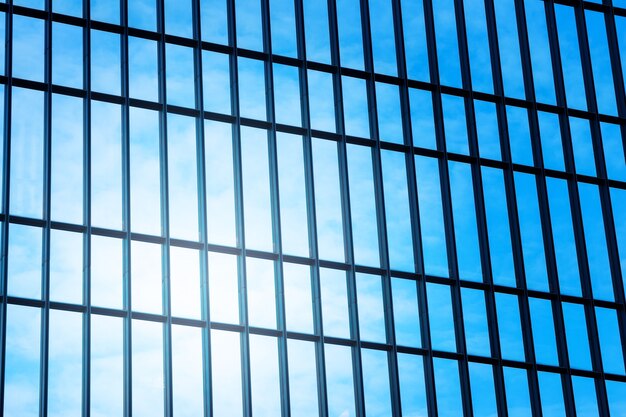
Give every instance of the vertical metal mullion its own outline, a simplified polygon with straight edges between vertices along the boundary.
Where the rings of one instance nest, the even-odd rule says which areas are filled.
[[[198,210],[200,233],[200,237],[203,248],[200,254],[200,280],[202,312],[202,319],[205,323],[202,332],[202,360],[203,366],[202,373],[203,377],[204,417],[209,417],[213,416],[212,385],[211,336],[210,317],[210,289],[208,283],[208,257],[207,246],[208,242],[207,215],[206,167],[205,130],[204,114],[202,46],[201,17],[201,9],[200,0],[192,0],[192,7],[193,35],[197,41],[194,49],[195,91],[195,105],[200,111],[200,115],[196,120],[196,140],[198,171]]]
[[[523,51],[522,60],[526,83],[525,87],[526,95],[532,103],[529,113],[529,118],[534,165],[540,168],[540,175],[535,175],[539,207],[545,257],[550,291],[555,297],[550,299],[553,317],[553,324],[556,336],[558,361],[561,367],[568,367],[569,361],[566,343],[564,338],[565,330],[556,258],[548,197],[545,168],[544,168],[537,108],[532,67],[532,63],[528,41],[528,32],[527,23],[523,5],[525,0],[519,0],[520,13],[518,17],[519,21],[520,39],[525,39],[521,46]],[[575,413],[571,403],[571,397],[568,393],[564,395],[565,411],[569,416]],[[562,374],[562,390],[566,393],[571,392],[571,381],[566,374]],[[560,62],[553,60],[553,74],[560,73]],[[548,1],[545,4],[547,27],[551,27],[547,10],[549,6]],[[554,75],[555,86],[560,78]]]
[[[313,317],[314,325],[314,333],[320,338],[315,344],[316,370],[318,397],[318,413],[320,417],[328,417],[328,411],[326,385],[325,354],[323,338],[323,320],[322,316],[319,259],[315,198],[315,188],[314,183],[312,145],[308,87],[308,72],[305,33],[304,10],[303,0],[294,0],[294,4],[296,16],[296,28],[298,51],[298,58],[302,61],[302,65],[299,69],[300,101],[302,120],[306,133],[303,137],[303,154],[305,178],[305,187],[309,240],[309,254],[315,263],[310,267]]]
[[[402,409],[400,399],[398,368],[395,339],[395,330],[393,318],[393,307],[391,295],[391,284],[389,254],[386,227],[386,217],[383,180],[382,159],[378,121],[378,111],[376,94],[375,67],[373,53],[370,8],[368,0],[361,0],[362,29],[364,44],[365,68],[368,73],[368,79],[366,80],[368,104],[370,135],[375,144],[371,151],[376,210],[377,229],[379,248],[380,265],[386,272],[381,276],[387,344],[391,346],[391,350],[387,351],[388,364],[388,374],[391,398],[391,409],[394,416],[402,416]],[[398,74],[404,76],[404,71],[400,69],[400,65],[404,69],[404,56],[399,58],[400,51],[396,44],[396,63]],[[396,38],[397,27],[394,23],[399,20],[397,14],[399,10],[392,5],[394,38]],[[404,153],[405,161],[408,155]]]
[[[123,240],[123,307],[126,313],[124,321],[124,375],[125,392],[128,417],[132,415],[132,324],[131,245],[131,215],[130,174],[129,113],[129,71],[128,6],[126,1],[121,1],[120,6],[120,22],[122,26],[122,32],[120,42],[121,66],[121,93],[123,101],[121,108],[121,130],[122,190],[122,223],[125,236]]]
[[[289,382],[287,338],[286,328],[283,271],[283,258],[281,232],[277,150],[276,119],[274,101],[273,54],[272,50],[270,4],[270,0],[261,0],[264,49],[269,59],[264,62],[265,72],[266,107],[267,119],[271,125],[271,129],[266,134],[268,148],[271,210],[272,215],[273,249],[278,255],[278,259],[274,264],[274,277],[276,312],[276,320],[281,336],[277,338],[279,366],[280,392],[282,415],[286,417],[290,416],[290,405]]]
[[[355,340],[355,345],[352,349],[352,361],[356,414],[365,415],[365,407],[363,391],[360,337],[358,325],[358,307],[356,301],[356,292],[352,235],[351,215],[349,193],[346,140],[345,135],[345,125],[343,107],[343,99],[341,73],[341,66],[338,31],[338,22],[336,4],[336,0],[328,0],[331,55],[331,61],[336,71],[333,77],[333,86],[335,102],[335,119],[337,131],[342,137],[338,145],[338,157],[341,197],[345,260],[350,266],[346,274],[349,308],[351,339]]]
[[[588,108],[590,112],[594,113],[591,122],[591,134],[594,152],[597,177],[605,180],[598,185],[607,249],[611,249],[612,240],[609,232],[612,228],[610,212],[611,211],[608,186],[606,185],[606,170],[600,128],[590,52],[587,34],[583,5],[574,7],[581,59],[583,76]],[[591,302],[585,304],[587,327],[592,363],[594,371],[599,372],[603,375],[603,367],[600,349],[600,344],[594,309],[592,301],[593,297],[590,269],[588,265],[584,275],[589,287],[589,292],[583,295],[589,298]],[[608,415],[608,400],[605,385],[603,379],[594,378],[599,412],[603,415]],[[616,274],[621,274],[615,262],[614,253],[609,250],[611,274],[613,278],[613,287],[615,292]],[[583,238],[585,231],[581,221],[581,244],[586,246],[586,242]],[[623,289],[618,296],[623,302]],[[578,219],[582,221],[582,213]]]
[[[43,203],[42,211],[45,224],[42,235],[41,281],[42,279],[41,294],[43,302],[41,321],[40,363],[39,412],[41,417],[47,417],[48,409],[49,329],[50,304],[49,299],[49,291],[50,287],[49,274],[50,230],[51,168],[51,112],[52,94],[51,90],[52,76],[52,22],[51,18],[52,0],[45,0],[46,17],[45,22],[45,42],[44,81],[46,85],[44,93],[44,131],[42,132],[44,140],[44,158]]]
[[[91,402],[91,285],[90,262],[91,208],[91,170],[90,166],[91,140],[91,70],[90,54],[91,40],[91,27],[90,0],[83,0],[83,14],[85,21],[85,26],[83,30],[83,87],[86,93],[83,103],[83,222],[87,230],[83,237],[83,303],[86,309],[82,322],[83,337],[82,341],[83,345],[82,364],[83,368],[82,379],[82,417],[90,416]]]
[[[161,159],[162,229],[165,241],[162,251],[163,287],[162,292],[163,312],[166,318],[163,328],[163,356],[164,378],[164,416],[170,417],[173,413],[172,368],[171,343],[171,331],[172,321],[170,292],[171,288],[170,281],[170,237],[169,204],[169,185],[168,172],[169,168],[168,151],[167,112],[166,65],[165,20],[165,5],[164,0],[157,0],[157,29],[159,33],[158,50],[159,80],[159,98],[162,108],[160,120],[160,151]]]
[[[248,417],[252,416],[251,399],[251,387],[249,341],[249,330],[247,298],[246,260],[245,229],[244,225],[243,202],[242,173],[241,146],[241,133],[239,103],[238,76],[238,52],[237,48],[235,0],[227,0],[227,10],[229,22],[229,43],[233,48],[233,53],[230,57],[230,65],[231,109],[235,118],[235,122],[232,126],[232,137],[235,189],[235,202],[237,233],[237,242],[242,251],[238,261],[239,311],[240,320],[243,324],[244,330],[240,336],[241,347],[240,351],[242,375],[242,392],[243,416]]]
[[[477,165],[474,170],[474,191],[479,214],[477,218],[479,225],[479,234],[482,234],[481,245],[481,251],[483,255],[483,273],[490,288],[487,295],[486,304],[490,330],[490,342],[492,354],[497,356],[498,362],[498,368],[494,375],[497,394],[498,410],[504,415],[508,415],[508,410],[500,341],[494,284],[491,266],[491,253],[489,247],[485,202],[482,184],[482,172],[481,167]],[[498,125],[498,132],[500,139],[502,160],[510,162],[510,151],[508,145],[508,132],[506,122],[506,110],[504,102],[504,91],[502,71],[500,64],[499,44],[494,0],[485,0],[485,5],[493,80],[494,92],[497,97],[496,106]]]
[[[562,111],[558,112],[559,118],[559,122],[563,148],[565,168],[569,172],[574,172],[573,161],[573,154],[567,114],[567,108],[563,75],[557,31],[554,3],[546,1],[544,5],[550,48],[550,53],[552,60],[552,66],[557,104]],[[559,291],[557,301],[552,303],[558,354],[560,365],[568,368],[567,372],[561,375],[562,384],[565,406],[567,415],[571,417],[576,415],[573,394],[573,390],[571,376],[569,369],[569,362],[564,320],[560,290]]]
[[[2,115],[4,119],[3,140],[2,146],[4,158],[2,162],[3,177],[2,192],[2,212],[5,216],[5,220],[2,224],[1,230],[2,238],[0,249],[1,253],[0,276],[0,293],[5,298],[0,304],[0,413],[4,412],[6,355],[7,299],[7,279],[9,224],[10,170],[11,129],[12,81],[12,35],[13,7],[12,0],[7,0],[7,10],[5,14],[5,37],[6,47],[4,65],[7,78],[4,97],[4,111]]]
[[[436,42],[434,14],[432,0],[423,0],[425,27],[428,53],[430,81],[433,85],[432,96],[434,123],[437,149],[442,152],[442,162],[447,165],[448,160],[446,150],[445,135],[443,123],[443,112],[437,47]],[[425,277],[425,267],[423,259],[423,249],[419,246],[420,258],[419,263],[421,270],[422,278],[418,283],[418,296],[420,312],[421,337],[423,347],[428,350],[428,356],[425,363],[425,376],[427,401],[430,416],[434,417],[438,415],[434,369],[433,351],[431,342],[428,306]],[[411,162],[413,170],[410,175],[415,195],[413,196],[416,213],[419,219],[419,210],[416,189],[414,158]],[[439,163],[440,187],[442,177],[446,178],[442,174],[443,164]],[[418,220],[418,225],[421,233],[421,225]]]

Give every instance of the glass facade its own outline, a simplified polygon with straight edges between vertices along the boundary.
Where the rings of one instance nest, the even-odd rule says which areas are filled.
[[[5,417],[56,416],[314,416],[331,417],[440,416],[626,416],[626,160],[626,0],[17,0],[0,2],[0,120],[2,136],[0,182],[0,409]]]

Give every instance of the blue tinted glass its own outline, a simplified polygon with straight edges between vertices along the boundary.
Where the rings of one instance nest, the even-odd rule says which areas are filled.
[[[437,404],[438,416],[443,417],[457,417],[463,415],[461,394],[458,367],[457,361],[453,360],[438,358],[433,358],[435,385],[437,400]]]
[[[156,31],[157,25],[157,0],[128,0],[128,26],[147,30]],[[105,0],[99,0],[103,2]]]
[[[470,362],[468,365],[472,398],[473,411],[475,416],[497,416],[497,408],[492,366],[487,364],[477,363]]]
[[[192,12],[192,6],[193,2],[189,0],[179,1],[181,0],[164,0],[165,33],[188,38],[193,37]]]
[[[523,369],[504,367],[504,378],[508,415],[511,417],[526,417],[532,415],[530,402],[527,371]]]
[[[398,353],[397,357],[399,377],[399,388],[403,415],[410,416],[418,416],[427,415],[427,407],[424,377],[424,358],[421,356]]]
[[[549,285],[543,241],[542,226],[541,222],[537,191],[536,178],[534,175],[516,172],[514,175],[520,232],[523,252],[526,281],[528,289],[549,292]]]
[[[398,143],[404,143],[402,117],[400,105],[400,89],[396,86],[391,84],[376,82],[376,96],[379,136],[380,140]]]
[[[605,19],[611,19],[603,13],[585,10],[585,17],[589,47],[598,111],[605,114],[617,115],[617,110],[615,90],[613,79],[607,34],[605,23]]]
[[[13,18],[13,44],[12,69],[14,77],[27,79],[42,82],[44,81],[44,20],[15,15]]]
[[[546,372],[538,372],[539,387],[541,400],[542,411],[545,416],[565,417],[566,415],[561,380],[561,376],[558,374]]]
[[[391,75],[396,75],[397,71],[393,15],[393,6],[391,0],[370,0],[369,3],[372,50],[375,72]]]
[[[466,347],[468,354],[485,356],[487,357],[491,356],[488,322],[486,313],[485,296],[483,290],[478,290],[466,288],[462,288],[461,291],[463,310],[463,321],[466,340]]]
[[[496,104],[491,102],[475,100],[474,104],[479,150],[481,158],[501,160],[502,158],[500,147],[500,140],[498,128],[498,124]]]
[[[388,367],[387,352],[378,350],[362,349],[361,354],[363,369],[363,377],[365,409],[368,416],[380,417],[384,417],[392,415],[391,408],[391,398]]]
[[[563,171],[565,170],[564,158],[559,123],[559,115],[552,113],[538,111],[538,119],[544,166],[545,168]]]
[[[527,110],[523,108],[511,106],[507,106],[506,109],[511,157],[512,162],[527,165],[533,165],[533,156],[530,136],[528,114]]]
[[[52,83],[59,84],[71,87],[79,88],[83,88],[83,47],[82,42],[83,28],[77,26],[53,23],[52,34]]]
[[[240,113],[242,117],[265,120],[267,116],[266,112],[265,83],[265,67],[263,61],[239,57],[238,62],[239,99]]]
[[[447,277],[449,276],[445,233],[441,195],[441,185],[439,179],[439,159],[416,156],[415,161],[416,177],[421,226],[422,247],[424,259],[425,274]]]
[[[568,106],[585,110],[587,107],[582,70],[582,66],[579,49],[578,38],[576,31],[576,24],[574,12],[574,7],[556,4],[555,9],[558,33],[558,37],[567,102]]]
[[[333,104],[333,99],[334,95],[332,74],[317,71],[307,70],[309,92],[308,97],[309,101],[310,125],[312,129],[336,132],[335,110]]]
[[[432,348],[436,350],[452,351],[456,351],[455,332],[451,299],[450,286],[428,283],[427,285],[428,307],[430,326]]]
[[[464,6],[466,25],[466,31],[470,62],[470,67],[472,79],[472,89],[489,93],[493,93],[493,82],[492,78],[490,53],[486,15],[484,2],[480,0],[464,0]]]
[[[432,93],[426,90],[412,89],[409,89],[409,97],[411,108],[410,114],[412,127],[413,145],[419,147],[433,149],[437,148],[433,110]]]
[[[91,89],[100,92],[119,95],[121,86],[121,67],[120,36],[117,34],[95,30],[91,30]]]
[[[551,214],[551,220],[557,268],[560,288],[561,293],[572,295],[581,295],[581,288],[577,257],[577,249],[575,243],[572,216],[569,201],[569,194],[567,181],[553,178],[547,178],[548,201]]]
[[[203,75],[202,73],[204,110],[227,114],[232,114],[231,103],[231,92],[230,83],[231,77],[230,72],[230,59],[228,55],[210,51],[202,51],[202,55]]]
[[[324,344],[325,355],[328,408],[329,415],[338,416],[342,415],[349,416],[355,415],[355,400],[354,385],[352,367],[352,352],[350,347],[328,344]]]
[[[607,174],[607,178],[622,181],[626,181],[626,156],[620,126],[615,124],[601,123],[601,130]]]
[[[360,339],[370,341],[382,343],[386,343],[385,314],[385,309],[383,299],[383,289],[381,276],[357,273],[355,278],[356,282],[359,322]]]
[[[579,304],[563,303],[563,311],[570,365],[573,368],[591,370],[592,366],[588,338],[584,306]]]
[[[626,412],[626,383],[623,382],[611,381],[606,380],[606,386],[607,394],[608,398],[609,408],[611,415],[624,415]]]
[[[344,116],[345,134],[347,135],[370,138],[370,130],[368,112],[367,88],[365,80],[358,78],[342,76],[342,81],[343,103]]]
[[[519,303],[518,297],[514,295],[501,293],[495,293],[498,322],[498,328],[499,332],[502,358],[523,361],[525,356],[520,316]]]
[[[625,373],[624,363],[617,314],[615,310],[604,308],[596,307],[595,311],[603,368],[604,372],[610,373],[621,374]]]
[[[282,55],[293,57],[297,57],[297,48],[295,31],[296,27],[294,6],[294,2],[290,0],[271,0],[270,5],[272,53]]]
[[[305,28],[305,32],[307,60],[326,63],[330,63],[330,35],[329,30],[327,0],[303,0]]]
[[[525,8],[527,29],[533,75],[533,80],[535,88],[535,94],[537,101],[553,104],[556,102],[555,91],[552,68],[552,63],[550,52],[549,38],[545,12],[545,6],[543,2],[528,1],[524,2]]]
[[[576,376],[572,376],[572,383],[574,394],[574,399],[577,415],[590,417],[599,416],[595,385],[594,379]]]
[[[408,78],[424,81],[430,81],[428,58],[428,53],[423,2],[407,0],[401,0],[406,65]]]
[[[320,282],[322,302],[322,310],[324,334],[328,336],[333,336],[346,338],[350,338],[349,308],[348,304],[347,281],[346,273],[343,271],[328,269],[320,269]]]
[[[318,399],[316,370],[315,351],[315,344],[308,342],[290,339],[288,342],[288,355],[289,378],[290,400],[291,415],[306,417],[314,417],[318,415]]]
[[[261,12],[261,0],[235,0],[236,19],[237,25],[236,29],[237,37],[237,46],[243,48],[261,51],[264,49],[263,44],[263,38]]]
[[[403,346],[420,347],[421,343],[419,312],[416,282],[399,278],[391,278],[393,305],[393,316],[395,327],[395,333],[396,343]]]
[[[360,2],[357,0],[339,0],[336,5],[339,44],[341,65],[347,67],[358,69],[363,69],[364,65],[363,48],[361,22]]]
[[[467,130],[465,111],[465,101],[463,97],[447,95],[442,95],[443,120],[445,131],[445,136],[447,151],[462,154],[469,154]]]
[[[158,46],[157,42],[141,38],[129,37],[128,41],[129,55],[129,93],[130,97],[146,100],[155,101],[159,101],[158,66]]]
[[[590,123],[588,120],[571,117],[569,118],[572,143],[574,154],[574,160],[576,167],[576,172],[580,174],[595,176],[596,174],[596,170],[594,158],[594,150],[591,136]]]
[[[119,24],[120,16],[120,1],[114,0],[90,0],[91,12],[91,19],[115,24]],[[137,0],[130,0],[133,1],[139,1]]]
[[[285,65],[273,64],[273,87],[274,85],[275,119],[276,123],[298,126],[302,126],[302,119],[300,109],[300,97],[299,74],[298,68]]]
[[[622,273],[622,277],[626,277],[626,218],[619,214],[623,207],[626,207],[626,190],[611,188],[610,193],[612,203],[614,223]]]
[[[455,6],[453,0],[435,0],[432,5],[434,18],[438,63],[440,75],[440,84],[458,87],[462,87],[459,53],[457,38],[457,31],[455,15]]]
[[[219,417],[238,417],[243,416],[242,391],[242,375],[240,334],[232,332],[215,330],[211,330],[211,371],[212,405],[214,416]]]
[[[166,64],[167,68],[166,75],[166,85],[167,103],[174,105],[193,108],[195,107],[194,69],[194,56],[193,49],[171,44],[166,44]]]
[[[513,0],[500,0],[494,3],[496,16],[498,40],[500,51],[500,62],[504,87],[504,92],[506,96],[525,99],[524,84],[516,17],[516,8]]]
[[[557,366],[559,365],[553,316],[552,305],[550,300],[535,298],[529,298],[530,314],[535,356],[537,362],[539,363]]]

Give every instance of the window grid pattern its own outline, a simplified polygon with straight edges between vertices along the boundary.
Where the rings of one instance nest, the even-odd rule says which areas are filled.
[[[0,403],[8,416],[16,405],[10,370],[20,363],[11,344],[16,328],[36,328],[35,397],[31,415],[54,415],[57,312],[79,315],[80,408],[83,415],[98,415],[98,380],[96,323],[107,318],[121,325],[119,413],[143,415],[141,374],[151,365],[160,369],[161,399],[155,402],[164,415],[185,415],[181,375],[177,332],[197,330],[201,382],[199,410],[205,415],[222,415],[219,370],[226,356],[213,337],[236,337],[240,415],[297,415],[296,341],[313,345],[315,414],[332,416],[347,410],[355,415],[483,415],[487,409],[502,415],[550,415],[552,397],[561,397],[562,415],[620,415],[625,408],[618,395],[626,390],[625,356],[624,231],[626,120],[623,41],[616,22],[626,22],[626,9],[621,2],[535,1],[483,2],[491,88],[477,87],[469,1],[424,1],[421,5],[427,75],[411,76],[409,5],[399,0],[354,2],[356,16],[346,12],[346,2],[325,1],[328,42],[318,60],[309,38],[320,36],[306,25],[311,2],[299,0],[288,6],[271,0],[216,3],[194,0],[184,6],[170,0],[158,0],[145,10],[130,0],[108,10],[101,1],[83,2],[81,11],[67,12],[49,1],[0,3],[4,29],[3,114],[2,265],[0,325],[1,355]],[[69,202],[82,207],[74,218],[56,213],[55,176],[65,161],[54,154],[57,139],[55,101],[59,97],[80,100],[76,126],[81,132],[80,195]],[[157,191],[156,228],[135,228],[147,213],[133,211],[134,112],[140,110],[156,115]],[[298,141],[303,167],[305,249],[293,249],[286,213],[291,209],[281,150],[286,141]],[[215,148],[223,144],[225,169],[232,171],[233,237],[213,239],[210,200]],[[79,236],[81,296],[68,301],[54,295],[55,234],[62,232]],[[554,97],[544,101],[533,50],[529,5],[543,9]],[[213,283],[230,274],[210,262],[216,255],[234,259],[236,320],[213,320]],[[39,177],[22,174],[23,93],[39,96],[27,119],[41,119],[38,168]],[[307,330],[290,330],[289,281],[296,265],[306,270],[312,326]],[[56,82],[56,27],[81,33],[80,65],[72,78]],[[140,243],[157,249],[157,308],[134,308],[148,288],[137,287]],[[133,42],[155,44],[153,88],[136,93]],[[372,305],[362,291],[366,278],[376,277],[383,320],[382,337],[371,337],[367,313]],[[102,164],[97,161],[108,145],[98,134],[109,123],[118,124],[102,135],[115,142],[115,163],[103,169],[117,180],[116,195],[101,194]],[[366,148],[373,211],[359,217],[361,188],[353,157]],[[608,105],[594,52],[596,31],[605,36],[614,106]],[[22,51],[23,22],[41,26],[42,50],[31,52],[42,61],[24,61],[31,53]],[[562,166],[548,162],[544,115],[555,117]],[[338,351],[347,352],[348,406],[337,406]],[[384,121],[390,116],[385,87],[397,89],[400,135],[394,139]],[[508,18],[516,27],[520,81],[508,65],[510,36],[501,23]],[[405,327],[399,286],[409,283],[415,295],[415,320]],[[392,64],[379,57],[383,12],[390,12]],[[496,125],[491,137],[481,135],[478,102],[493,105]],[[30,278],[11,269],[17,256],[34,257],[35,284],[15,285]],[[227,24],[219,43],[205,12],[222,13]],[[578,50],[582,84],[572,88],[568,59]],[[544,360],[546,331],[536,329],[545,324],[551,329],[556,360]],[[347,331],[338,330],[335,310],[325,307],[334,300],[343,304]],[[295,29],[291,49],[273,39],[292,22]],[[106,286],[120,286],[118,302],[101,301],[102,278]],[[296,97],[290,107],[298,116],[286,121],[282,84]],[[19,252],[25,229],[35,234],[27,246],[40,248],[38,255]],[[160,354],[152,363],[140,351],[152,336]],[[576,268],[577,289],[570,290],[562,255]],[[345,37],[357,36],[362,63],[347,52]],[[444,12],[457,37],[452,41],[440,38]],[[103,80],[95,75],[117,53],[118,66]],[[259,364],[262,343],[270,344],[271,371]],[[515,111],[526,114],[527,144],[520,138]],[[480,398],[481,377],[494,387],[490,401]],[[290,6],[291,22],[274,20],[272,12]],[[338,213],[328,227],[327,198],[334,198]],[[320,102],[328,102],[330,122],[318,120]],[[254,294],[265,272],[272,291]],[[34,204],[23,203],[22,191],[31,183]],[[321,76],[330,77],[330,91],[316,91]],[[622,154],[607,151],[609,128],[618,131],[611,144]],[[576,44],[572,50],[562,22],[569,22]],[[588,125],[588,137],[580,139],[575,119]],[[297,73],[295,85],[281,79],[284,69]],[[219,112],[207,102],[228,95]],[[219,125],[226,134],[214,143],[209,141]],[[196,199],[181,205],[180,197],[191,190]],[[209,55],[227,62],[221,74]],[[412,95],[427,94],[427,111]],[[196,280],[181,301],[185,279]],[[473,326],[482,320],[488,332],[481,336]],[[118,49],[101,59],[101,45]],[[418,333],[418,342],[402,342],[410,332]],[[465,246],[477,245],[473,264]],[[420,193],[436,189],[435,203]],[[498,150],[494,154],[485,146],[492,138]],[[568,213],[564,222],[556,220],[563,206]],[[485,336],[480,355],[473,343]],[[458,54],[458,62],[449,62],[450,48]],[[269,396],[279,400],[270,406],[260,399]],[[357,15],[356,32],[345,32]],[[358,234],[370,227],[371,242]],[[384,365],[373,372],[375,354]],[[105,280],[119,267],[118,281]],[[482,303],[477,314],[470,293]],[[426,143],[431,123],[435,141]],[[600,27],[587,23],[601,15]],[[115,243],[118,252],[102,249]],[[37,315],[34,322],[18,316]],[[155,16],[151,25],[140,19]],[[395,223],[405,213],[404,226]]]

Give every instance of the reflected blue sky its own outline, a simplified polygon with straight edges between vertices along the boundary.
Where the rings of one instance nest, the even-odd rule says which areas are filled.
[[[6,294],[38,305],[42,300],[198,320],[222,323],[220,330],[151,321],[52,309],[48,318],[38,306],[6,305],[5,416],[38,416],[42,359],[48,364],[48,416],[77,415],[85,401],[79,389],[89,363],[91,416],[110,416],[124,413],[124,373],[132,374],[132,414],[139,416],[164,415],[166,383],[171,383],[174,415],[200,415],[209,377],[214,416],[244,416],[244,403],[255,416],[277,416],[288,403],[292,416],[313,416],[326,407],[331,417],[392,415],[398,403],[404,416],[424,416],[436,406],[439,416],[461,416],[463,396],[471,395],[474,415],[497,416],[496,387],[503,383],[509,416],[528,416],[531,401],[526,370],[507,366],[501,381],[491,365],[470,361],[466,380],[457,360],[422,356],[429,349],[525,362],[524,338],[530,338],[537,363],[593,371],[592,354],[598,354],[604,373],[625,375],[618,314],[612,303],[591,308],[578,297],[620,302],[613,285],[626,275],[626,251],[624,127],[619,125],[614,69],[603,14],[589,9],[577,17],[572,6],[555,4],[556,31],[550,40],[545,2],[527,0],[517,11],[513,0],[494,1],[494,17],[481,1],[432,0],[432,17],[420,1],[338,0],[333,11],[324,0],[302,0],[304,40],[296,38],[297,8],[292,1],[269,0],[269,22],[263,22],[259,0],[234,0],[236,28],[228,28],[226,0],[199,1],[201,39],[212,45],[199,53],[187,42],[165,42],[129,35],[126,61],[124,35],[55,21],[50,26],[50,52],[46,51],[46,21],[16,14],[12,18],[12,77],[22,80],[10,87],[0,86],[3,132],[11,132],[2,178],[9,174],[7,215],[16,216],[5,232]],[[599,415],[594,379],[537,373],[543,415],[562,415],[569,380],[578,415]],[[193,39],[193,2],[165,1],[162,15],[165,34]],[[154,0],[128,0],[128,27],[156,32],[159,12]],[[120,23],[119,3],[91,0],[91,19],[115,25]],[[617,416],[625,410],[623,382],[606,381],[609,409]],[[602,122],[586,112],[562,113],[553,75],[562,71],[567,108],[582,110],[596,106]],[[626,76],[626,17],[613,16],[623,72]],[[523,72],[518,13],[525,12],[530,70]],[[54,0],[52,12],[82,17],[80,2]],[[505,97],[524,100],[532,85],[539,107],[492,95],[500,72]],[[332,72],[324,63],[364,71],[370,47],[375,80],[357,71]],[[489,287],[455,289],[458,280],[499,285],[493,298]],[[484,94],[470,97],[459,93],[466,66],[473,90]],[[13,4],[43,10],[42,0],[15,0]],[[537,292],[528,301],[509,292],[519,287]],[[564,322],[564,346],[558,345],[554,319]],[[0,13],[0,46],[6,42],[6,14]],[[257,59],[268,50],[283,57],[270,63]],[[273,337],[284,330],[307,335],[302,339]],[[248,52],[236,57],[228,54],[232,41]],[[303,70],[285,57],[316,62]],[[80,88],[111,96],[76,97]],[[52,94],[34,88],[48,81],[57,86]],[[354,266],[381,268],[372,274],[354,273]],[[434,383],[435,401],[427,404],[426,385]],[[404,59],[410,86],[397,77]],[[62,230],[41,227],[48,220],[65,223]],[[318,335],[343,339],[346,347],[332,340],[312,342]],[[392,344],[426,350],[398,353]],[[49,338],[48,352],[40,352],[42,334]],[[574,296],[563,303],[545,293]],[[560,363],[558,348],[567,350],[568,363]],[[198,108],[211,113],[204,119],[192,116]],[[273,336],[246,333],[249,325]],[[87,236],[83,226],[106,229]],[[348,144],[326,138],[352,136]],[[468,352],[459,352],[459,330]],[[131,101],[130,107],[118,97],[127,91]],[[357,333],[367,347],[353,347]],[[165,115],[156,104],[174,105]],[[493,161],[476,166],[476,155]],[[427,88],[436,67],[440,78]],[[128,243],[126,232],[143,235]],[[599,340],[599,353],[586,341]],[[490,35],[487,24],[495,18],[496,26]],[[5,62],[6,48],[0,47],[0,62]],[[581,54],[589,44],[589,63]],[[469,62],[460,61],[466,45]],[[204,254],[204,244],[219,245]],[[40,331],[45,318],[50,334]],[[41,290],[49,278],[49,296]],[[169,237],[186,241],[168,245]],[[397,43],[401,22],[404,40]],[[591,69],[586,80],[581,65]],[[84,340],[90,338],[89,358]]]

